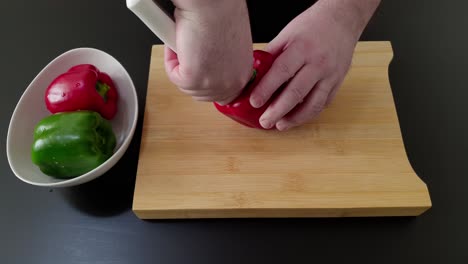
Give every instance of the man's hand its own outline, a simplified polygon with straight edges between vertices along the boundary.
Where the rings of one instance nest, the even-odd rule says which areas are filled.
[[[165,66],[169,79],[183,92],[191,96],[196,100],[215,102],[226,104],[235,99],[240,93],[251,77],[253,64],[252,49],[252,41],[247,6],[245,0],[174,0],[176,25],[176,52],[166,48],[165,53]]]
[[[272,67],[253,91],[250,100],[253,107],[260,107],[267,102],[277,89],[286,84],[284,89],[266,110],[260,119],[261,125],[265,128],[270,128],[274,126],[279,130],[285,130],[302,124],[316,117],[333,98],[341,84],[349,68],[356,43],[369,20],[381,0],[321,0],[290,22],[267,47],[266,51],[272,53],[276,58]]]

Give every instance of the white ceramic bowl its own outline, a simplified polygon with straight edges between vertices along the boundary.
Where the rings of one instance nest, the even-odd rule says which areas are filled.
[[[19,101],[12,115],[7,136],[7,155],[10,166],[15,175],[21,180],[32,185],[47,187],[66,187],[81,184],[97,178],[106,172],[118,162],[128,148],[134,133],[138,116],[138,103],[135,88],[130,76],[121,64],[114,58],[105,52],[91,48],[77,48],[64,53],[52,61],[39,73],[26,89]],[[94,65],[100,70],[109,74],[114,82],[119,93],[118,112],[111,122],[117,140],[117,144],[113,155],[105,162],[90,172],[71,179],[56,179],[42,173],[39,169],[31,160],[31,148],[33,141],[33,133],[35,125],[43,118],[51,114],[47,109],[44,101],[45,91],[49,84],[59,75],[65,72],[72,66],[85,63]]]

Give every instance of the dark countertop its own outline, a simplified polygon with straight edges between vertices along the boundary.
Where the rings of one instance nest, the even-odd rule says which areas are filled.
[[[82,186],[64,189],[45,189],[24,184],[15,177],[7,163],[5,143],[9,121],[17,101],[33,78],[50,60],[70,49],[86,46],[101,49],[115,56],[130,73],[137,88],[141,114],[144,107],[151,46],[160,42],[126,6],[123,0],[77,1],[47,0],[37,1],[15,0],[1,8],[0,23],[1,39],[0,43],[2,88],[0,107],[1,126],[0,193],[0,254],[2,263],[103,263],[227,263],[268,262],[291,263],[295,261],[348,263],[354,261],[378,263],[468,263],[468,191],[468,103],[468,66],[467,1],[412,1],[398,0],[384,1],[363,35],[362,40],[392,40],[395,56],[389,72],[408,157],[417,174],[428,184],[434,208],[416,218],[278,219],[244,219],[145,221],[138,220],[131,210],[131,206],[141,133],[142,115],[133,142],[123,159],[105,176]],[[296,6],[269,3],[267,12],[259,1],[249,1],[254,42],[269,42],[287,22],[304,9],[310,1],[304,1]]]

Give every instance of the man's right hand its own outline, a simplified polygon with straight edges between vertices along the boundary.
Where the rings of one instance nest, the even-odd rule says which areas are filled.
[[[168,77],[181,91],[197,100],[202,101],[216,102],[220,104],[227,104],[236,98],[248,82],[252,74],[253,58],[252,40],[246,0],[172,0],[175,6],[176,32],[176,52],[166,47],[165,54],[165,66]]]

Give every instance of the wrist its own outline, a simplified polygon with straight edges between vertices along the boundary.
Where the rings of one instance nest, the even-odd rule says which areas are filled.
[[[250,35],[250,25],[248,19],[248,12],[246,0],[217,0],[219,1],[211,0],[176,0],[180,5],[176,6],[175,16],[177,21],[182,19],[188,21],[193,25],[202,29],[206,32],[217,32],[221,29],[225,29],[229,26],[234,27],[239,27],[239,24],[243,26],[248,32]],[[245,18],[247,18],[247,24],[245,24]],[[201,3],[198,5],[195,3]]]
[[[382,0],[320,0],[317,4],[327,12],[332,18],[332,19],[346,30],[352,32],[354,36],[358,39],[364,30],[374,13],[381,1]]]

